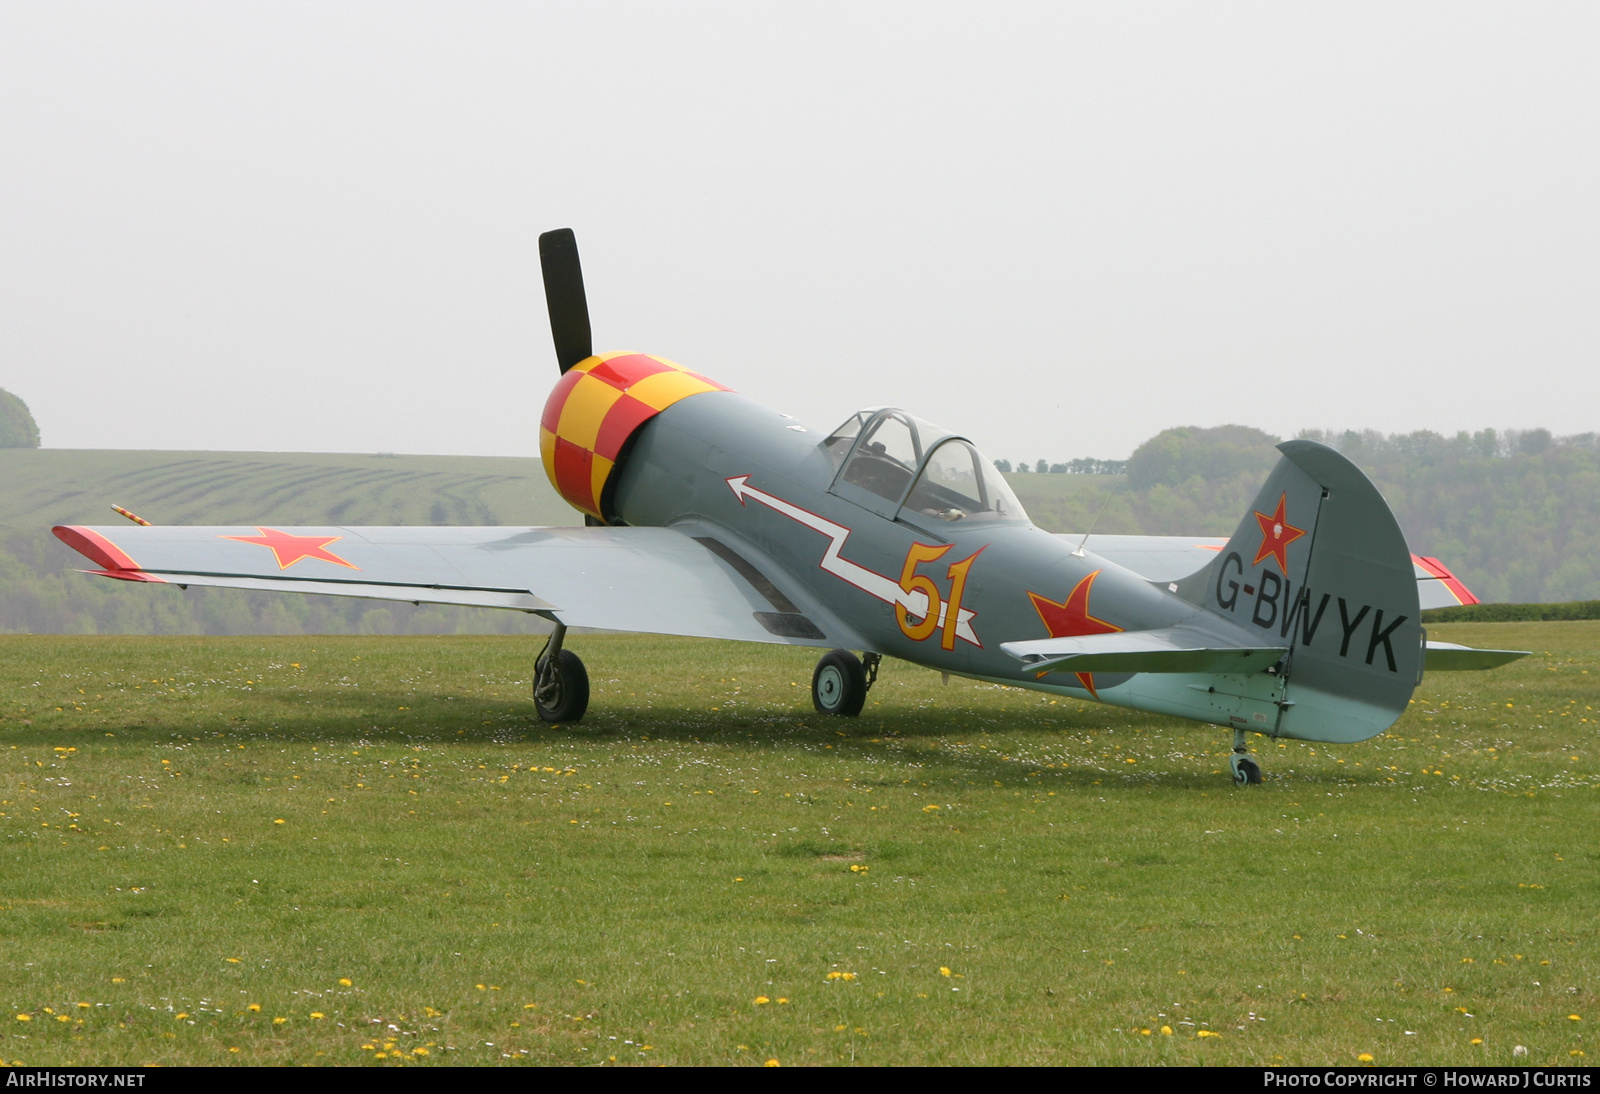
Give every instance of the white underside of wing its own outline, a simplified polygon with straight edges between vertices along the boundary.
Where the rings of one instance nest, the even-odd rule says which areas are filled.
[[[859,641],[791,603],[777,605],[729,564],[686,533],[669,528],[351,527],[289,528],[152,526],[76,528],[58,530],[58,536],[104,568],[92,572],[130,580],[487,607],[538,613],[571,626],[814,646],[859,645]],[[296,552],[253,541],[272,537],[321,546],[310,555],[279,564]],[[782,574],[764,576],[784,585]]]
[[[1287,647],[1239,646],[1224,637],[1181,626],[1160,629],[1003,643],[1000,649],[1021,661],[1025,668],[1040,672],[1219,673],[1247,673],[1260,671],[1279,661],[1287,651]]]

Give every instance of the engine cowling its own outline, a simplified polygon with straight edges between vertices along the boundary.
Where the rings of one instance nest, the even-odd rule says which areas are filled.
[[[590,356],[565,372],[545,404],[540,427],[540,452],[547,475],[558,493],[576,508],[595,519],[606,520],[602,508],[605,490],[625,452],[629,440],[645,422],[680,400],[703,392],[732,390],[666,359],[631,351]]]

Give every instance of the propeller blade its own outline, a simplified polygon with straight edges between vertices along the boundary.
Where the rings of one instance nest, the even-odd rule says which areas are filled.
[[[552,334],[560,368],[563,374],[577,363],[592,355],[592,337],[582,274],[574,231],[564,228],[542,233],[539,238],[540,257]]]

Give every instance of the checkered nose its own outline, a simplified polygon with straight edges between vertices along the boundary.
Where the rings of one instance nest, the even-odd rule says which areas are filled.
[[[563,498],[583,513],[603,520],[600,503],[621,452],[629,437],[645,422],[678,401],[701,392],[731,390],[664,358],[630,352],[598,355],[583,359],[565,372],[548,399],[541,419],[540,440],[542,461],[552,484]]]

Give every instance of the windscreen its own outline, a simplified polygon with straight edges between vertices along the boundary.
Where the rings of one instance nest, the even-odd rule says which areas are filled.
[[[878,416],[869,426],[844,469],[841,479],[890,501],[899,501],[912,477],[920,458],[920,447],[915,426],[910,416],[896,411]]]
[[[833,467],[837,469],[848,453],[854,439],[869,416],[865,410],[854,415],[829,435],[822,443],[822,447],[829,457]]]

